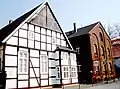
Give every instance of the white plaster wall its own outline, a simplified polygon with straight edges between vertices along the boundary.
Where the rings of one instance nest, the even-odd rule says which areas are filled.
[[[62,81],[64,85],[65,84],[69,84],[71,82],[69,81],[71,80],[67,79]]]
[[[28,79],[28,75],[18,75],[18,80],[23,80]]]
[[[51,31],[49,30],[47,30],[47,35],[51,36]]]
[[[29,25],[29,30],[34,31],[34,25],[30,24]]]
[[[27,39],[19,38],[19,46],[23,46],[27,47]]]
[[[32,63],[33,67],[39,67],[39,58],[30,58],[30,59]],[[32,67],[31,65],[30,67]]]
[[[40,86],[39,85],[37,82],[37,80],[38,80],[39,83],[39,79],[37,79],[36,81],[36,78],[32,78],[34,79],[30,79],[30,87]]]
[[[30,50],[30,56],[35,57],[39,57],[39,51],[37,50]]]
[[[36,49],[40,49],[40,42],[35,41],[35,47]]]
[[[72,82],[73,83],[78,83],[78,79],[76,78],[75,80],[73,77]]]
[[[39,73],[39,68],[34,68],[34,70],[33,72],[33,68],[30,68],[30,77],[36,77],[37,76],[38,78],[40,74]],[[35,74],[34,72],[35,71]],[[35,75],[36,73],[36,76]]]
[[[36,33],[35,34],[35,40],[40,41],[40,34]]]
[[[60,45],[60,39],[57,39],[57,45]]]
[[[17,56],[11,56],[5,55],[5,66],[17,66]]]
[[[11,37],[7,42],[7,44],[18,45],[18,38],[16,37]]]
[[[51,51],[51,44],[47,44],[47,50],[50,51]]]
[[[18,81],[18,88],[21,88],[28,87],[28,81]]]
[[[51,43],[51,37],[49,36],[47,36],[47,43]]]
[[[52,50],[53,52],[56,48],[56,45],[52,45]]]
[[[17,55],[17,47],[6,46],[5,53],[6,54],[10,54]]]
[[[46,44],[45,43],[41,43],[41,49],[46,50]]]
[[[41,35],[41,40],[42,42],[46,42],[46,36],[45,35]]]
[[[36,26],[35,27],[35,32],[40,33],[40,27]]]
[[[16,88],[17,86],[16,87],[17,83],[17,80],[15,79],[9,79],[11,80],[6,80],[6,89]]]
[[[41,74],[41,79],[43,79],[48,78],[48,74]]]
[[[27,23],[26,23],[20,28],[27,29]]]
[[[18,31],[16,31],[13,36],[18,36]]]
[[[25,30],[19,29],[19,37],[22,37],[27,38],[27,30]]]
[[[16,75],[17,69],[16,68],[10,67],[5,67],[5,70],[7,74],[7,78],[17,78],[17,73]]]
[[[48,85],[48,80],[41,80],[41,86],[44,86]]]
[[[34,48],[34,41],[32,40],[28,40],[28,47],[33,48]]]
[[[60,38],[60,33],[57,32],[57,38]]]
[[[41,28],[41,32],[42,34],[46,34],[46,29],[45,28]]]

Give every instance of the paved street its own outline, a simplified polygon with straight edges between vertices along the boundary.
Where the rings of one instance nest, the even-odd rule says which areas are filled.
[[[120,81],[115,81],[117,82],[111,82],[107,84],[103,83],[95,84],[93,86],[91,85],[80,85],[80,88],[79,87],[79,85],[78,84],[71,86],[66,86],[63,88],[54,88],[52,89],[120,89]]]
[[[34,88],[32,89],[120,89],[120,80],[116,80],[116,82],[112,82],[114,81],[107,83],[109,84],[105,84],[104,82],[96,84],[91,85],[93,84],[87,85],[83,85],[82,83],[79,87],[79,84],[68,85],[63,87],[64,88],[53,88],[49,87],[49,88],[48,87],[44,88]]]

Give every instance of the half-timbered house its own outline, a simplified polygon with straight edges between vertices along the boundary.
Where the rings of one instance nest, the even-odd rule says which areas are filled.
[[[76,54],[63,31],[62,30],[50,7],[48,3],[49,2],[44,2],[15,20],[10,23],[6,26],[1,29],[0,32],[0,71],[2,72],[6,71],[7,76],[6,81],[6,88],[18,88],[31,88],[47,86],[58,85],[68,84],[77,83],[78,79],[77,78],[77,73]]]

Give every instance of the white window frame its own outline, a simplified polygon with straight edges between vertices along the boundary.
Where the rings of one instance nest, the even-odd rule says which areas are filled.
[[[99,70],[99,62],[98,61],[94,61],[94,63],[93,63],[95,68],[95,72],[98,72]]]
[[[28,73],[28,51],[19,50],[18,55],[18,73],[23,74],[24,73]],[[25,55],[26,53],[26,57]],[[20,55],[21,54],[23,55]],[[26,61],[26,62],[25,63],[25,61]]]
[[[64,79],[68,79],[70,77],[69,74],[69,66],[64,66],[62,67],[63,71],[62,69],[63,73],[63,77]]]
[[[76,78],[77,76],[77,67],[75,66],[71,66],[71,76],[72,78]]]
[[[40,70],[41,74],[47,74],[48,72],[48,56],[46,55],[40,55]]]

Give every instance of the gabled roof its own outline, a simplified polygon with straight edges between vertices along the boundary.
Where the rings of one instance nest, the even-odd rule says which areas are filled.
[[[94,23],[90,25],[80,28],[77,29],[77,33],[76,31],[75,33],[68,36],[68,38],[72,38],[75,37],[86,34],[90,34],[88,33],[99,23],[101,22],[97,22],[95,23]]]
[[[40,5],[39,5],[33,9],[21,16],[15,20],[11,23],[4,27],[0,30],[0,42],[4,40],[7,36],[13,32],[20,24],[34,12],[38,7],[42,5],[41,3]]]
[[[13,31],[17,31],[18,30],[20,26],[22,26],[25,22],[26,21],[36,13],[36,11],[40,11],[38,10],[40,9],[44,6],[42,5],[47,5],[50,10],[50,11],[53,16],[61,31],[63,35],[68,43],[68,44],[72,50],[73,50],[73,49],[66,35],[62,30],[62,29],[55,16],[53,13],[53,12],[49,5],[47,0],[45,2],[39,5],[30,11],[20,17],[12,22],[13,23],[9,24],[1,29],[0,32],[0,43],[2,43],[6,42],[6,40],[15,32]]]

